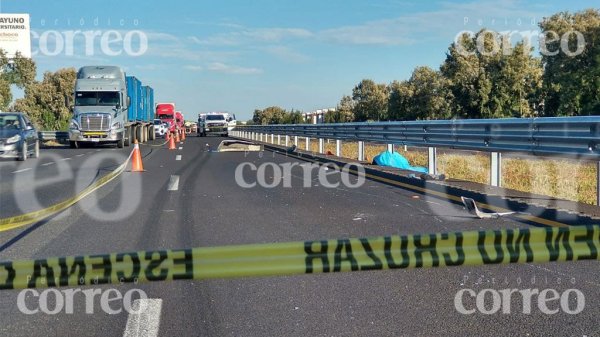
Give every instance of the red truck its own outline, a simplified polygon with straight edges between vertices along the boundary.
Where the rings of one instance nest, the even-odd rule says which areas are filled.
[[[176,111],[175,114],[175,123],[178,129],[184,129],[184,118],[183,114],[179,111]]]
[[[168,122],[170,131],[176,131],[175,110],[175,103],[157,103],[156,108],[156,118],[160,119],[163,122]]]

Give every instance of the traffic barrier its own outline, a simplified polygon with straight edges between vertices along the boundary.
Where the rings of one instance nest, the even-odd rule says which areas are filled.
[[[134,143],[134,148],[132,154],[132,165],[131,172],[142,172],[144,171],[143,166],[141,154],[137,140],[135,140]]]
[[[169,250],[144,251],[0,262],[0,289],[12,289],[90,285],[134,282],[266,276],[376,270],[460,266],[478,266],[492,264],[557,262],[562,261],[597,260],[600,247],[600,226],[580,226],[565,228],[548,228],[514,229],[392,236],[379,237],[228,246]]]
[[[133,150],[127,159],[121,165],[111,172],[98,179],[86,188],[73,197],[52,206],[36,211],[8,218],[0,219],[0,232],[7,231],[35,223],[61,212],[65,210],[105,185],[117,177],[124,171],[132,156]]]

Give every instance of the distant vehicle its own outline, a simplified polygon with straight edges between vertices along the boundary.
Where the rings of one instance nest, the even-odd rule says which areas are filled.
[[[164,123],[159,119],[154,119],[154,127],[155,135],[160,137],[164,136],[168,129],[168,123]]]
[[[184,118],[183,114],[179,111],[176,111],[175,114],[175,122],[177,129],[181,130],[182,129],[184,128]]]
[[[16,112],[14,113],[0,113],[0,158],[16,158],[17,160],[24,161],[30,156],[33,158],[39,157],[39,141],[38,134],[30,120],[22,113]]]
[[[198,122],[198,127],[197,132],[198,136],[203,137],[209,134],[218,134],[222,136],[228,136],[228,124],[226,115],[223,113],[209,113],[204,115],[200,115]]]
[[[141,142],[154,139],[154,126],[152,122],[154,118],[154,90],[148,86],[143,86],[141,81],[133,76],[127,76],[121,68],[116,66],[86,66],[79,69],[75,85],[75,96],[72,119],[69,128],[69,139],[71,148],[78,148],[80,143],[114,143],[120,148],[130,145],[136,139]]]
[[[176,127],[175,120],[175,103],[158,103],[155,108],[156,112],[156,118],[160,119],[164,123],[169,123],[169,131],[174,132]]]
[[[237,123],[236,117],[235,114],[233,114],[225,113],[226,120],[228,124],[228,131],[231,131],[236,127]]]

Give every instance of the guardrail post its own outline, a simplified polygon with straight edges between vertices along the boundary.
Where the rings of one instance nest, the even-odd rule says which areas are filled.
[[[289,146],[290,136],[286,135],[285,138],[285,146],[287,147]]]
[[[277,145],[281,145],[281,135],[277,135]]]
[[[310,139],[309,137],[305,137],[305,149],[306,151],[310,151]]]
[[[336,156],[341,157],[341,148],[342,144],[341,140],[337,139],[339,140],[336,140]]]
[[[394,145],[392,144],[387,144],[387,151],[391,153],[395,152],[394,151]]]
[[[597,203],[596,203],[599,207],[600,205],[600,161],[598,161],[597,164]]]
[[[363,141],[359,141],[358,144],[358,160],[360,161],[364,161],[365,159],[365,148],[364,143]]]
[[[320,138],[319,139],[319,153],[322,154],[324,153],[324,139]]]
[[[275,144],[274,141],[274,134],[271,134],[271,144]]]
[[[298,146],[299,145],[298,142],[298,136],[294,136],[294,145]]]
[[[428,150],[428,170],[429,174],[437,174],[437,149],[434,147],[429,147]]]
[[[501,185],[501,153],[497,152],[491,152],[490,155],[490,185],[500,187]]]

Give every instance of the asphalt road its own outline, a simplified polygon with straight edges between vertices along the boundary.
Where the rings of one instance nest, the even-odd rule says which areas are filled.
[[[536,265],[508,265],[435,269],[421,269],[200,281],[189,281],[85,287],[106,290],[113,287],[122,293],[141,288],[152,300],[153,315],[141,323],[147,335],[157,330],[159,336],[460,336],[599,336],[600,270],[598,263],[594,261]],[[145,173],[126,172],[80,204],[49,220],[26,228],[0,233],[0,260],[6,260],[141,250],[274,242],[452,231],[528,227],[510,218],[483,220],[472,218],[458,205],[432,197],[417,196],[414,192],[369,181],[359,188],[322,186],[315,175],[305,180],[303,167],[292,168],[291,186],[241,188],[236,182],[235,171],[239,163],[294,163],[298,160],[270,153],[209,153],[206,143],[214,150],[221,139],[188,137],[180,150],[142,146]],[[49,158],[24,163],[0,162],[0,218],[34,207],[25,201],[34,194],[40,205],[51,204],[68,197],[88,184],[98,175],[115,168],[130,150],[91,149],[59,149],[43,151],[57,157],[56,164],[43,166]],[[0,291],[0,335],[26,336],[124,336],[131,332],[131,319],[127,312],[111,315],[103,312],[98,301],[94,302],[92,313],[87,314],[85,300],[79,297],[75,299],[73,314],[23,314],[17,307],[18,291]],[[523,301],[516,296],[510,302],[511,312],[460,314],[454,306],[455,295],[462,289],[473,289],[476,293],[488,289],[554,289],[561,293],[574,287],[585,295],[585,308],[581,313],[572,315],[561,311],[555,314],[542,313],[535,297],[530,314],[523,314]],[[58,176],[60,162],[73,174],[40,188],[40,180]],[[328,175],[331,182],[341,181],[339,172]],[[244,177],[248,183],[257,178],[246,171]],[[178,176],[179,182],[176,190],[171,176]],[[472,299],[464,302],[470,308],[475,306]],[[274,175],[267,169],[267,181]]]

